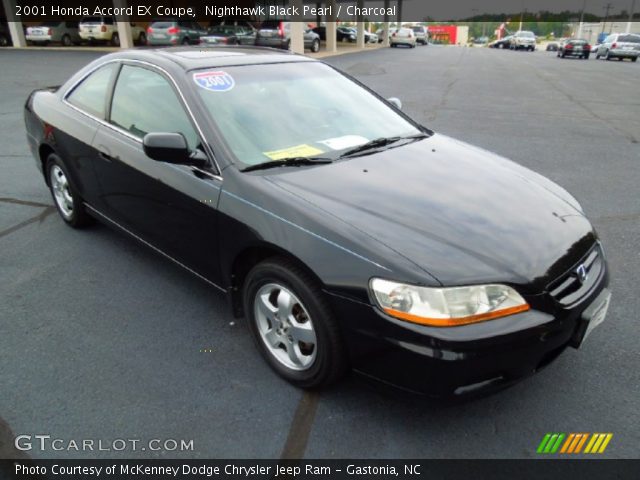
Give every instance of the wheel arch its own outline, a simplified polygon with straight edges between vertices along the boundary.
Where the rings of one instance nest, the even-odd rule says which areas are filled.
[[[230,274],[231,286],[229,290],[232,310],[234,317],[238,318],[244,315],[242,298],[244,282],[251,269],[256,265],[267,259],[275,257],[281,257],[286,259],[291,262],[304,271],[312,278],[324,289],[324,284],[315,272],[306,264],[296,256],[276,245],[264,242],[257,244],[248,246],[237,254],[231,263],[229,272]]]
[[[46,170],[46,165],[48,157],[52,154],[56,154],[55,149],[50,145],[46,143],[40,145],[38,151],[39,159],[41,163],[42,168],[42,172],[47,186],[49,186],[49,181],[48,176]]]

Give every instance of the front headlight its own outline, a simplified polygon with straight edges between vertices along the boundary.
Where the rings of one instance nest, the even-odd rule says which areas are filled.
[[[511,287],[497,284],[444,288],[419,287],[376,278],[371,280],[370,285],[379,306],[386,313],[394,317],[411,322],[429,326],[446,327],[463,325],[485,321],[526,311],[530,308],[526,301]]]

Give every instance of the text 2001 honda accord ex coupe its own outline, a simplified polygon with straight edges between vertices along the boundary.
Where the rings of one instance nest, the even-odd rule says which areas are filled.
[[[239,47],[202,50],[127,51],[102,57],[76,74],[63,86],[34,92],[26,102],[28,140],[64,222],[78,228],[94,217],[128,233],[228,294],[235,315],[246,317],[257,346],[272,369],[298,387],[326,386],[351,368],[396,385],[434,395],[462,394],[506,385],[545,366],[568,346],[578,347],[590,330],[604,319],[610,299],[605,258],[597,236],[576,200],[562,188],[543,177],[498,156],[428,130],[365,87],[324,63],[272,50]]]

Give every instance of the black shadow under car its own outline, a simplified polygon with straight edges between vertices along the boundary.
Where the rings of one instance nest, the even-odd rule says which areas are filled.
[[[201,50],[185,48],[118,52],[95,60],[60,87],[34,91],[26,103],[25,119],[29,144],[64,222],[79,228],[97,219],[126,232],[228,295],[235,316],[244,316],[258,348],[274,371],[299,387],[321,387],[338,379],[350,368],[410,390],[437,395],[463,394],[506,385],[544,367],[568,346],[577,347],[605,317],[610,298],[607,267],[601,243],[577,200],[553,182],[504,158],[434,132],[416,123],[391,103],[328,64],[272,49],[224,47]]]

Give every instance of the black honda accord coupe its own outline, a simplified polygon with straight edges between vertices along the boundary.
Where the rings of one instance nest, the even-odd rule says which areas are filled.
[[[403,114],[398,100],[386,100],[337,69],[319,61],[267,48],[223,48],[125,51],[104,56],[85,67],[61,86],[34,91],[26,102],[25,121],[30,147],[63,221],[77,229],[97,219],[127,233],[226,294],[234,315],[245,318],[258,349],[274,371],[295,385],[308,388],[329,385],[351,369],[413,391],[442,396],[459,395],[502,387],[541,369],[569,346],[578,348],[592,329],[604,320],[609,303],[608,272],[601,243],[577,200],[553,182],[500,156],[433,132]]]

